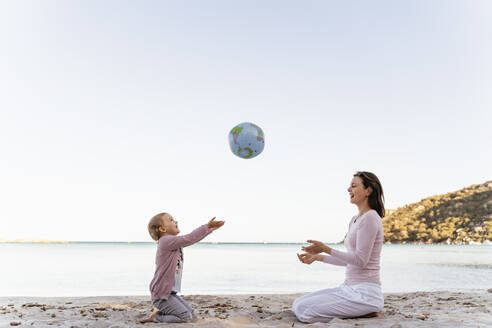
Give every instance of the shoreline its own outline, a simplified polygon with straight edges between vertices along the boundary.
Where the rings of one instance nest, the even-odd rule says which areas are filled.
[[[292,301],[304,294],[254,294],[232,295],[183,295],[184,299],[195,308],[195,319],[192,323],[178,324],[166,324],[166,327],[229,327],[233,328],[262,327],[391,327],[395,328],[408,327],[469,327],[492,326],[492,288],[478,291],[460,292],[441,291],[435,292],[385,293],[385,305],[383,311],[384,318],[344,319],[334,319],[329,323],[303,324],[297,320],[291,310]],[[159,327],[163,324],[139,324],[138,320],[150,314],[151,310],[150,296],[91,296],[87,297],[0,297],[0,327],[22,326],[79,327],[113,328],[146,327]]]
[[[139,241],[41,241],[32,241],[10,240],[0,240],[0,244],[155,244],[155,242]],[[449,242],[429,243],[430,242],[413,241],[394,243],[388,241],[383,243],[383,245],[477,245],[492,246],[492,240],[486,240],[482,242],[473,241],[463,242],[457,242],[453,241]],[[209,245],[305,245],[305,242],[200,242],[196,244]],[[343,245],[343,242],[324,242],[328,245]]]

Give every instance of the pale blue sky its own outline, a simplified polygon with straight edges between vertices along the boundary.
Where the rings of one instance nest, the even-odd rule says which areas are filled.
[[[167,210],[178,219],[184,233],[216,216],[227,221],[226,226],[209,237],[207,241],[302,241],[309,238],[331,241],[342,240],[355,207],[350,204],[346,189],[355,170],[371,170],[382,179],[388,209],[491,179],[492,101],[492,2],[488,1],[164,1],[13,1],[0,1],[0,239],[35,238],[58,240],[128,240],[151,241],[145,228],[152,214]],[[229,150],[227,135],[232,126],[245,121],[255,122],[265,131],[265,151],[253,160],[238,159]]]

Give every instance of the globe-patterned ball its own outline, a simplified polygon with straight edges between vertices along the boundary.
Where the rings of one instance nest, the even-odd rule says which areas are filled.
[[[246,122],[239,124],[232,129],[229,134],[229,142],[231,150],[235,155],[241,158],[245,159],[249,159],[253,158],[257,156],[263,151],[265,142],[264,141],[264,133],[260,127],[252,123]]]

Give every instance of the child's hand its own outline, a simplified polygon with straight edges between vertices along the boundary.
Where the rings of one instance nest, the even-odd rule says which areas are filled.
[[[226,221],[215,221],[215,217],[209,221],[207,225],[210,230],[213,231],[223,226],[225,222]]]

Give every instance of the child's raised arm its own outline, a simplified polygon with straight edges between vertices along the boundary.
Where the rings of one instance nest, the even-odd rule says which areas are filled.
[[[167,235],[160,238],[159,243],[160,247],[167,248],[173,250],[178,249],[182,247],[186,247],[198,242],[203,239],[212,232],[217,229],[224,225],[225,221],[215,221],[215,217],[209,221],[208,224],[203,225],[186,235],[178,236]]]

